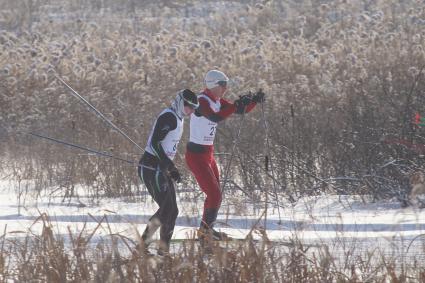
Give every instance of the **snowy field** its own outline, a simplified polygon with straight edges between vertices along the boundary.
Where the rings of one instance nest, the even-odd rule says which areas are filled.
[[[266,227],[262,216],[265,208],[252,207],[227,205],[225,200],[220,213],[216,227],[236,238],[244,238],[257,223],[257,228],[265,228],[268,238],[277,242],[297,240],[306,245],[317,247],[310,250],[326,247],[334,255],[362,255],[374,253],[378,256],[384,255],[396,259],[406,261],[424,258],[425,228],[425,211],[411,208],[401,208],[399,202],[385,202],[371,203],[364,198],[349,196],[322,196],[302,199],[295,204],[279,209],[268,207]],[[24,200],[17,197],[17,184],[3,180],[0,184],[1,194],[0,199],[1,203],[0,228],[7,238],[21,238],[29,234],[40,235],[43,225],[40,216],[45,213],[49,216],[54,233],[65,239],[69,238],[70,233],[77,235],[82,231],[87,234],[94,232],[90,244],[107,241],[113,233],[137,241],[137,234],[142,233],[149,218],[157,208],[156,204],[152,203],[149,196],[144,201],[129,202],[124,199],[104,199],[95,204],[88,199],[81,196],[77,199],[62,201],[62,197],[38,197],[36,201],[28,197]],[[180,211],[173,239],[192,238],[199,224],[202,208],[202,197],[196,202],[183,200],[181,192],[178,203]],[[172,252],[178,250],[178,243],[173,243]],[[254,233],[254,238],[260,238],[259,233]]]

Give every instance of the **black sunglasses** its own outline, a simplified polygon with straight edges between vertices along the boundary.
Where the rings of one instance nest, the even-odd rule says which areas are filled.
[[[227,81],[218,81],[217,84],[222,87],[226,87],[227,85]]]

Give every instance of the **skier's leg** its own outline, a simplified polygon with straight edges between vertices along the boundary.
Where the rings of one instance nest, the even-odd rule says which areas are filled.
[[[217,217],[218,210],[221,204],[222,199],[219,181],[218,169],[214,160],[210,154],[200,154],[186,153],[186,160],[189,168],[194,175],[201,189],[207,195],[204,205],[204,209],[200,228],[198,231],[198,235],[201,241],[201,245],[208,246],[204,243],[209,241],[207,239],[214,239],[219,240],[224,238],[224,234],[213,230],[212,228]]]
[[[149,193],[158,205],[162,204],[163,194],[160,192],[165,188],[161,188],[161,184],[159,179],[160,173],[159,169],[153,170],[151,168],[143,167],[142,165],[139,175],[147,188]],[[159,216],[159,208],[156,213],[151,217],[142,235],[142,239],[144,243],[145,247],[146,247],[153,241],[152,237],[161,225],[161,220]]]
[[[212,158],[211,163],[211,167],[213,171],[216,178],[218,184],[220,184],[220,177],[218,167],[216,162],[213,156],[210,158]]]
[[[167,191],[160,209],[160,217],[162,224],[160,231],[160,238],[161,240],[159,253],[168,253],[170,243],[173,233],[175,225],[176,220],[179,212],[176,200],[176,195],[173,182],[169,179],[169,187]]]
[[[209,154],[203,154],[186,152],[186,161],[189,168],[191,170],[201,189],[206,195],[204,206],[203,222],[206,224],[211,224],[210,220],[214,221],[214,214],[206,214],[206,209],[216,209],[220,206],[221,202],[221,194],[219,184],[216,176],[213,169],[210,164],[211,160]]]
[[[208,227],[212,230],[213,238],[216,240],[228,239],[229,237],[223,232],[219,232],[213,229],[213,226],[217,218],[218,212],[221,205],[221,201],[220,203],[216,209],[210,209],[212,210],[206,213],[210,215],[205,218],[209,218],[206,223],[210,223]],[[218,167],[213,155],[211,155],[211,167],[217,180],[217,183],[220,184],[220,179]],[[221,198],[222,200],[222,191],[220,186],[219,190]]]

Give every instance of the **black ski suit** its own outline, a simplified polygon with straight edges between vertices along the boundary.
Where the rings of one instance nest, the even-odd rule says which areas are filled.
[[[169,171],[175,169],[173,162],[167,155],[162,143],[166,139],[168,134],[173,131],[178,127],[178,116],[171,111],[163,111],[159,116],[153,129],[147,146],[153,154],[146,150],[139,163],[138,174],[141,179],[144,183],[152,197],[159,206],[159,208],[156,212],[150,219],[151,224],[155,217],[160,223],[154,226],[153,231],[149,231],[149,224],[142,237],[145,242],[155,231],[160,225],[160,238],[168,247],[174,230],[176,220],[178,215],[178,209],[176,199],[176,194],[173,181],[169,175]]]

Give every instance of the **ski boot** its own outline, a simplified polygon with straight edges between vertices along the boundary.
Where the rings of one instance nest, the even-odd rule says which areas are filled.
[[[161,222],[156,218],[151,218],[151,219],[148,223],[145,230],[142,235],[140,243],[136,244],[135,251],[140,255],[144,254],[145,255],[152,255],[148,248],[150,244],[154,241],[153,236],[157,229],[161,226]]]

